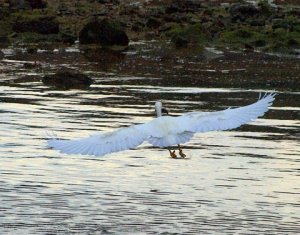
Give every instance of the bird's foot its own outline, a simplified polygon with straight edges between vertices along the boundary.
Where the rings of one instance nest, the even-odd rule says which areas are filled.
[[[178,143],[179,155],[182,157],[180,158],[185,158],[186,156],[183,152],[181,147]]]
[[[179,154],[181,157],[182,158],[186,158],[186,156],[183,152],[182,149],[179,149]]]
[[[175,154],[175,150],[171,151],[172,150],[169,150],[170,156],[173,158],[177,158],[177,155]]]

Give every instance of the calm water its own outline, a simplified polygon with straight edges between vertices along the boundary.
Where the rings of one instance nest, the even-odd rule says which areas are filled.
[[[299,134],[300,92],[280,91],[272,108],[264,117],[250,124],[233,131],[213,132],[196,135],[193,140],[184,146],[187,159],[172,160],[166,150],[154,148],[145,144],[136,149],[99,157],[61,154],[46,147],[47,132],[53,132],[63,138],[73,138],[84,137],[99,131],[109,131],[119,127],[151,120],[154,113],[153,106],[155,100],[160,99],[172,114],[178,115],[185,112],[198,110],[213,111],[229,107],[249,104],[256,100],[261,89],[246,90],[240,89],[202,88],[195,86],[178,87],[163,82],[162,78],[121,77],[117,75],[90,71],[91,76],[97,81],[87,90],[60,91],[44,86],[40,81],[16,83],[12,80],[30,72],[16,62],[10,61],[0,64],[0,70],[5,71],[0,74],[0,158],[0,234],[222,234],[294,234],[300,231],[300,183],[299,178],[300,147]]]

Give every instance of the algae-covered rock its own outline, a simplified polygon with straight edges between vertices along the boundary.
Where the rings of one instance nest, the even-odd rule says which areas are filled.
[[[171,41],[174,43],[177,48],[180,48],[187,47],[189,43],[189,40],[185,35],[181,34],[176,34],[172,36]]]
[[[81,73],[80,72],[68,69],[63,69],[51,75],[47,75],[42,78],[43,83],[46,85],[53,86],[62,89],[81,89],[89,87],[93,82],[93,80],[86,75]]]
[[[252,4],[242,3],[236,3],[238,4],[233,4],[229,10],[233,21],[245,21],[247,18],[252,17],[253,17],[259,14],[259,9]]]
[[[210,37],[210,36],[205,33],[201,24],[194,24],[194,25],[183,27],[179,26],[175,26],[170,30],[166,32],[166,35],[170,37],[172,42],[174,43],[176,47],[180,48],[181,47],[186,47],[190,44],[194,46],[196,45],[201,47],[209,41]]]
[[[108,19],[104,19],[100,21],[98,20],[93,20],[83,27],[79,34],[79,40],[81,44],[99,44],[102,46],[107,47],[115,45],[126,46],[129,44],[129,40],[127,35],[125,31],[121,28],[121,24],[117,21]]]
[[[172,0],[171,4],[166,8],[166,13],[171,14],[169,13],[184,12],[194,12],[198,10],[201,6],[201,1],[197,0]]]

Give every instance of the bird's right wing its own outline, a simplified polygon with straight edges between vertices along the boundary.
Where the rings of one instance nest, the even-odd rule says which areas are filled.
[[[122,128],[115,131],[93,135],[89,137],[78,139],[72,140],[50,139],[48,141],[48,146],[57,150],[63,153],[70,154],[75,154],[90,155],[101,156],[109,153],[116,152],[129,149],[134,148],[141,144],[147,138],[147,134],[139,130],[139,127],[144,124],[139,124],[128,127]]]
[[[232,129],[236,128],[253,120],[263,115],[268,109],[272,104],[274,100],[275,93],[266,94],[256,102],[250,105],[245,106],[237,108],[230,108],[222,111],[214,112],[194,112],[186,114],[177,118],[178,126],[185,131],[198,132],[216,131]]]

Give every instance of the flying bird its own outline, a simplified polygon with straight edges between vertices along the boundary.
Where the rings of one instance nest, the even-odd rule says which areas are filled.
[[[111,132],[101,133],[84,138],[72,140],[64,140],[53,138],[48,140],[48,146],[61,152],[67,154],[76,154],[102,156],[111,153],[134,148],[146,141],[154,146],[168,149],[169,153],[172,158],[177,158],[176,151],[169,148],[174,145],[178,147],[180,158],[186,158],[180,145],[189,141],[195,133],[199,132],[218,131],[234,129],[255,119],[263,115],[274,102],[275,93],[267,93],[262,97],[260,96],[257,102],[246,106],[235,108],[229,108],[223,111],[209,112],[191,112],[178,116],[169,116],[167,110],[163,107],[161,102],[157,101],[155,104],[156,118],[144,124],[138,124],[118,129]]]

